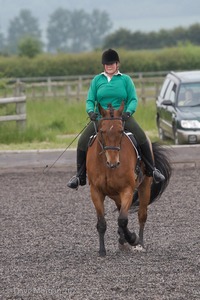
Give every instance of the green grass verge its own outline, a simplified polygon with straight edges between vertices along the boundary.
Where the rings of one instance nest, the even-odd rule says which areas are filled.
[[[46,100],[27,100],[27,120],[26,129],[20,132],[16,126],[16,122],[8,122],[0,123],[0,150],[12,150],[45,149],[66,148],[71,143],[71,148],[75,148],[77,144],[77,139],[74,139],[77,135],[89,121],[89,120],[85,111],[85,100],[77,101],[67,101],[64,99],[50,99]],[[155,101],[147,101],[145,105],[140,102],[135,116],[137,121],[145,131],[152,141],[157,141],[158,137],[155,118],[156,112]],[[5,107],[0,107],[0,115],[5,113]],[[9,115],[11,109],[8,109]]]

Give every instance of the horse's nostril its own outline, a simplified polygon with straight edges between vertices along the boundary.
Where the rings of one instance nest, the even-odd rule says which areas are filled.
[[[120,164],[120,162],[115,163],[111,163],[107,162],[107,166],[112,169],[117,168]]]

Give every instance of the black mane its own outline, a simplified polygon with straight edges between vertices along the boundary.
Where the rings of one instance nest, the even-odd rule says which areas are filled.
[[[114,109],[112,105],[112,104],[109,103],[108,106],[108,108],[110,112],[110,117],[113,118],[114,116]]]

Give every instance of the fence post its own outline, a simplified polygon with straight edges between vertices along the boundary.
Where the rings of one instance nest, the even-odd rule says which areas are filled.
[[[22,87],[22,83],[19,78],[18,80],[17,78],[15,86],[14,95],[16,97],[20,97],[22,93],[23,89]]]
[[[82,88],[82,78],[83,77],[79,76],[77,88],[77,100],[80,100],[80,95]]]
[[[140,74],[139,77],[141,84],[141,96],[142,102],[144,105],[146,101],[145,92],[145,85],[142,74]]]
[[[16,103],[16,113],[17,115],[26,114],[26,102],[21,102],[23,103],[18,102],[20,103]],[[18,120],[20,121],[16,121],[17,127],[20,131],[23,131],[26,127],[26,120]]]
[[[155,98],[157,99],[159,92],[159,83],[157,80],[155,83]]]
[[[67,83],[66,88],[66,94],[67,100],[69,98],[70,100],[71,88],[70,83]]]
[[[51,83],[51,79],[49,76],[47,79],[48,93],[50,96],[52,93],[52,88]]]
[[[26,114],[26,101],[24,102],[20,102],[16,103],[16,114],[18,115],[22,114]],[[16,89],[15,91],[16,97],[19,97],[23,95],[23,87],[21,82],[20,79],[17,79],[16,84]],[[17,120],[16,122],[18,130],[23,131],[26,127],[26,120]]]

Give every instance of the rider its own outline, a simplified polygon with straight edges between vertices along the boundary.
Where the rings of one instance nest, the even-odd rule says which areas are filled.
[[[164,181],[165,177],[155,167],[153,159],[148,140],[144,132],[140,127],[132,116],[136,109],[138,102],[138,100],[134,84],[130,76],[120,73],[119,70],[120,60],[117,52],[112,49],[105,50],[102,55],[102,64],[105,71],[95,76],[91,82],[86,101],[86,110],[91,121],[95,121],[100,117],[97,107],[98,103],[105,109],[107,109],[110,102],[115,109],[118,109],[122,101],[126,102],[122,118],[125,122],[125,129],[133,133],[141,149],[142,156],[144,159],[146,172],[146,176],[153,177],[156,182]],[[89,139],[95,132],[95,128],[93,122],[90,122],[79,138],[77,150],[77,174],[70,179],[67,186],[76,190],[80,184],[82,186],[86,184],[86,155]]]

